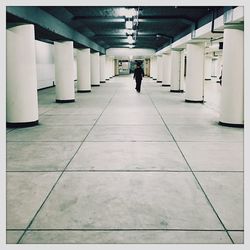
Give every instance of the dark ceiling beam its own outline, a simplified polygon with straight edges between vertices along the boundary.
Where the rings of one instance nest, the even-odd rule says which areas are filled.
[[[174,21],[178,21],[186,24],[191,25],[195,23],[195,21],[189,18],[180,16],[142,16],[144,17],[139,17],[139,23],[144,23],[161,22],[165,22],[169,21],[173,22]]]
[[[104,17],[100,16],[75,16],[72,18],[72,22],[73,21],[83,20],[85,22],[89,22],[93,23],[100,22],[117,23],[125,22],[125,18],[119,17],[108,17],[102,16]]]
[[[80,33],[76,31],[61,21],[56,18],[45,11],[38,7],[26,6],[25,7],[19,6],[7,6],[6,11],[7,9],[7,13],[9,13],[22,19],[32,24],[36,25],[56,34],[57,34],[63,37],[67,40],[71,40],[85,47],[88,47],[95,51],[97,51],[103,54],[105,54],[105,49],[89,39]]]
[[[165,22],[169,21],[173,22],[174,21],[179,21],[183,23],[185,23],[189,25],[191,25],[196,22],[195,21],[189,18],[181,16],[141,16],[143,17],[139,17],[138,21],[144,23],[161,22],[165,21]],[[102,23],[106,22],[111,23],[120,23],[125,22],[125,18],[123,17],[114,17],[96,16],[74,16],[76,17],[72,17],[72,21],[75,21],[82,20],[85,22],[98,23]]]

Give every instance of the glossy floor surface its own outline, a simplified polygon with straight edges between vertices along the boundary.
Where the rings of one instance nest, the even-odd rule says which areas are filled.
[[[244,220],[243,213],[243,129],[218,126],[220,85],[212,81],[205,84],[205,104],[185,103],[185,93],[171,93],[169,87],[164,87],[149,78],[143,80],[141,93],[137,93],[131,76],[121,76],[112,79],[98,87],[93,87],[91,93],[76,93],[76,103],[55,104],[55,88],[39,90],[39,125],[35,127],[16,129],[7,129],[7,243],[178,243],[243,243]]]

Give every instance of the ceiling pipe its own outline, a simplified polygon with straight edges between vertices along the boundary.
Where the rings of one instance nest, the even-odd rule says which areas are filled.
[[[213,10],[212,13],[212,22],[211,29],[211,33],[224,33],[224,31],[215,31],[214,28],[215,14],[215,10]]]

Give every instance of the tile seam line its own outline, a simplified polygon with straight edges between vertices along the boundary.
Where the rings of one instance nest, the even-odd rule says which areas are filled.
[[[48,231],[162,231],[181,232],[225,232],[225,230],[221,229],[188,229],[162,228],[161,229],[157,228],[112,228],[96,228],[92,229],[80,228],[36,228],[32,229],[28,229],[27,231],[31,232]],[[22,231],[25,229],[7,229],[7,231]],[[244,232],[244,230],[231,230],[229,231],[236,232]]]
[[[234,244],[234,242],[228,231],[218,214],[211,202],[206,193],[192,169],[186,158],[183,153],[180,147],[174,137],[172,133],[168,127],[161,114],[155,104],[148,92],[146,89],[146,92],[152,103],[162,120],[165,125],[166,128],[170,134],[184,159],[190,170],[200,188],[202,192],[209,204],[216,216],[219,221],[227,234],[232,243]]]
[[[155,172],[164,173],[164,172],[168,173],[173,173],[186,172],[190,173],[192,171],[190,170],[117,170],[113,169],[109,170],[101,169],[93,170],[89,169],[84,170],[78,169],[73,169],[69,170],[65,170],[65,172],[106,172],[129,172],[150,172],[148,173]],[[63,169],[61,170],[8,170],[5,172],[10,173],[33,173],[46,172],[44,173],[62,172],[63,170]],[[197,170],[199,171],[194,171],[192,172],[205,173],[244,173],[244,171],[206,171]]]
[[[44,200],[34,215],[30,221],[22,234],[19,238],[17,242],[17,244],[19,244],[27,231],[33,223],[33,222],[40,211],[46,202],[52,192],[59,181],[69,165],[72,161],[88,136],[93,129],[96,124],[100,118],[111,102],[113,98],[116,94],[118,90],[118,86],[110,98],[109,102],[106,104],[103,110],[95,122],[86,135],[79,146],[76,151],[67,164],[59,176],[50,190],[46,196]]]

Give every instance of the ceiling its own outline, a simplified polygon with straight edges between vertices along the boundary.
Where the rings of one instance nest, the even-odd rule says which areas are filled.
[[[132,20],[138,20],[138,24],[133,27],[134,32],[133,36],[135,40],[132,47],[139,48],[149,48],[157,50],[172,43],[174,41],[207,23],[214,17],[215,18],[223,14],[225,10],[233,7],[211,6],[156,6],[143,6],[111,7],[105,6],[99,7],[93,6],[40,6],[39,8],[48,13],[79,33],[86,37],[100,46],[105,49],[112,48],[124,48],[129,47],[126,33],[125,22],[124,9],[133,9],[138,11],[138,15]],[[36,25],[36,37],[38,40],[51,41],[61,40],[64,38],[55,34],[51,31]],[[7,27],[17,22],[26,21],[7,12]]]

